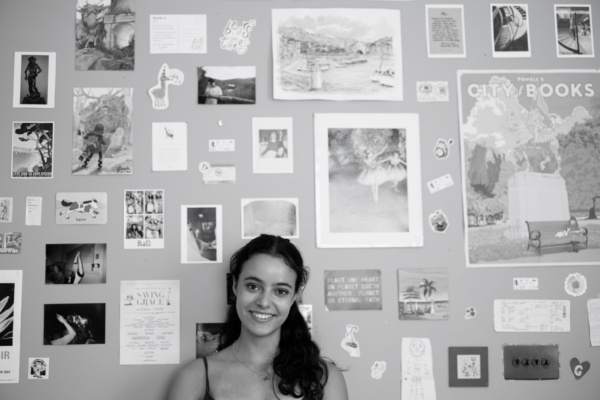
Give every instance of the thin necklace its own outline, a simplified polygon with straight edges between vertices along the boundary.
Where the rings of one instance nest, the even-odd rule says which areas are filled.
[[[269,381],[270,379],[270,374],[264,374],[264,375],[258,372],[242,361],[237,354],[235,350],[235,346],[237,343],[237,339],[232,346],[232,349],[235,356],[238,361],[247,368],[253,372],[257,375],[265,382]]]

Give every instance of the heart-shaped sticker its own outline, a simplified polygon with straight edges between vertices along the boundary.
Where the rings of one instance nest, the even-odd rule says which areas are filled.
[[[585,375],[589,369],[590,369],[591,365],[588,361],[581,362],[575,357],[571,359],[570,364],[573,373],[576,379],[579,379]]]

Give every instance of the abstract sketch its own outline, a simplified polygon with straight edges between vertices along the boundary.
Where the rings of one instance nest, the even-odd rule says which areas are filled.
[[[80,71],[93,70],[134,70],[135,42],[135,0],[77,0],[75,32],[75,69]]]
[[[274,9],[272,13],[272,21],[274,88],[274,99],[377,100],[402,100],[403,95],[400,29],[400,10],[378,9]]]

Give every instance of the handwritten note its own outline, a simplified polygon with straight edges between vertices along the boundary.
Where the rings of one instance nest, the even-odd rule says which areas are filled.
[[[327,310],[382,310],[381,278],[381,270],[348,270],[334,271],[330,270],[325,272],[325,298]]]
[[[443,6],[427,5],[428,29],[428,53],[429,57],[466,57],[464,41],[463,5],[445,5]]]

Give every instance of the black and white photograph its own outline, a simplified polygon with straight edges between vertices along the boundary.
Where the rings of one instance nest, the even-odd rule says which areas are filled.
[[[250,239],[265,234],[275,235],[287,238],[299,238],[299,219],[298,198],[248,198],[241,200],[242,210],[242,239]]]
[[[106,283],[107,269],[106,261],[107,257],[106,253],[107,249],[106,243],[73,243],[71,244],[46,244],[45,283],[50,285],[61,284],[75,285],[80,284],[101,284]]]
[[[54,108],[55,99],[56,59],[56,53],[42,52],[15,52],[14,69],[13,96],[13,107],[18,108]]]
[[[217,353],[225,323],[196,323],[196,358],[206,357]]]
[[[22,241],[22,232],[0,232],[0,254],[17,254],[21,253]]]
[[[554,5],[557,58],[571,58],[594,57],[594,52],[591,5],[576,4],[568,4],[564,5]]]
[[[400,24],[400,11],[389,9],[337,9],[317,8],[313,9],[272,9],[273,78],[274,98],[282,100],[316,99],[329,100],[380,100],[403,101],[402,58]]]
[[[293,122],[292,118],[253,118],[252,125],[253,173],[293,173]]]
[[[150,189],[139,189],[135,190],[125,190],[124,195],[124,249],[155,249],[164,248],[164,228],[165,224],[164,215],[164,205],[165,195],[164,190]]]
[[[73,175],[129,175],[133,173],[133,131],[132,124],[133,102],[133,88],[74,88],[73,107],[73,142],[71,171]]]
[[[237,104],[239,105],[256,103],[256,66],[202,66],[198,68],[198,104],[215,105],[226,105]]]
[[[34,179],[47,179],[53,177],[54,129],[54,122],[13,122],[12,137],[12,154],[11,175],[13,179],[19,179],[23,178]]]
[[[418,247],[423,245],[423,237],[419,140],[419,123],[417,114],[315,114],[316,195],[317,239],[318,247]]]
[[[187,264],[200,263],[218,263],[222,262],[223,255],[222,230],[222,205],[181,205],[181,263]]]
[[[105,344],[106,306],[104,303],[69,303],[67,304],[44,304],[44,310],[43,333],[43,341],[44,345],[74,345]]]
[[[96,224],[107,224],[107,208],[108,204],[107,197],[107,193],[103,192],[58,192],[56,195],[56,210],[55,208],[56,223],[60,225],[66,224],[73,225]]]
[[[116,71],[134,71],[135,47],[135,34],[136,0],[77,0],[76,7],[75,34],[75,71],[97,70]]]
[[[491,20],[492,34],[493,56],[501,58],[531,57],[530,37],[529,26],[529,16],[527,4],[491,4]]]

